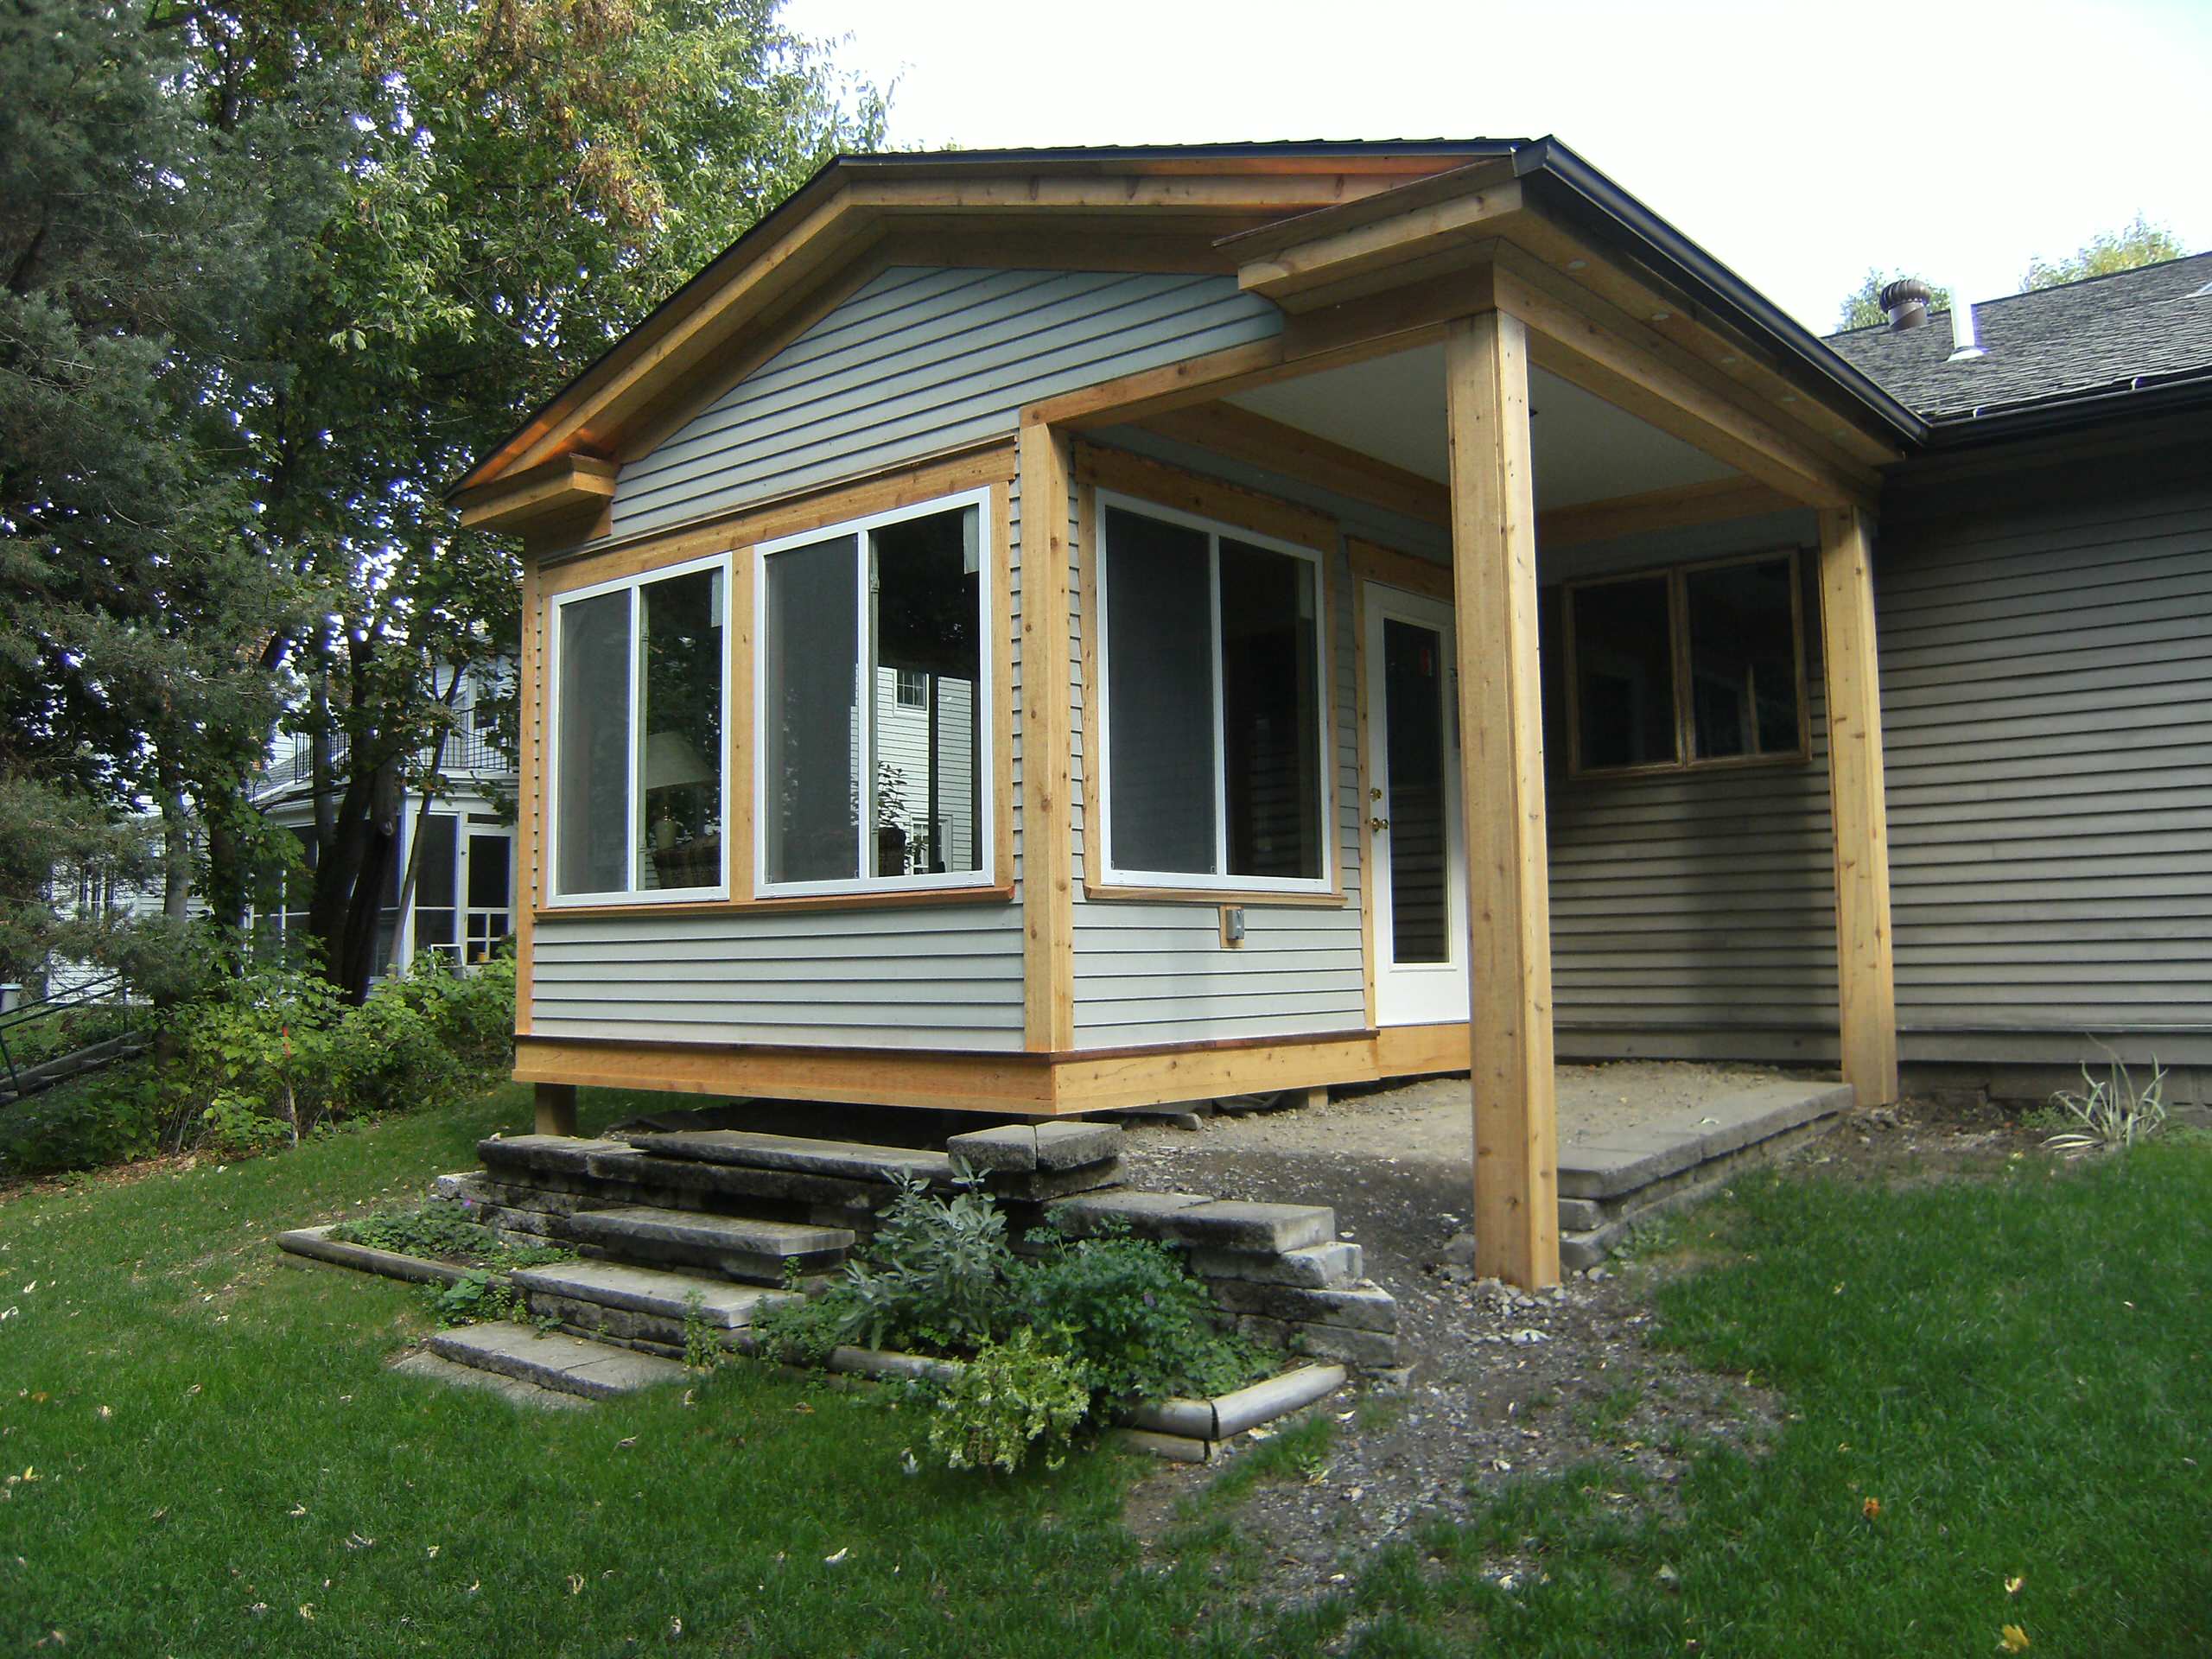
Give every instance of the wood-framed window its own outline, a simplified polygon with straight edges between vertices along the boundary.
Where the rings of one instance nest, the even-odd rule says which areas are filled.
[[[1802,584],[1797,552],[1787,550],[1568,582],[1564,592],[1570,774],[1602,775],[1803,761],[1810,755]]]
[[[714,899],[729,893],[723,831],[729,812],[727,726],[730,670],[728,618],[731,556],[725,552],[558,594],[553,597],[548,640],[547,859],[550,906]]]
[[[995,865],[993,594],[990,493],[979,489],[849,520],[759,545],[754,563],[754,893],[765,898],[988,887]]]
[[[1102,489],[1095,494],[1096,697],[1085,700],[1097,737],[1085,751],[1096,775],[1096,822],[1085,841],[1096,864],[1090,885],[1156,890],[1325,895],[1334,881],[1325,559],[1319,550]]]

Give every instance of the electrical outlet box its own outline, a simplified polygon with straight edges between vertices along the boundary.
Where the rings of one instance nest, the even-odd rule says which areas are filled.
[[[1246,937],[1246,912],[1242,906],[1224,906],[1220,911],[1222,943],[1225,948],[1240,949],[1244,946]]]

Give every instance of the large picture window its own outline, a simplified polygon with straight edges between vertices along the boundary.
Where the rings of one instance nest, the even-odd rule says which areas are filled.
[[[1128,885],[1321,891],[1330,878],[1321,559],[1309,550],[1135,501],[1101,496],[1097,557],[1103,825],[1094,831],[1107,880]]]
[[[989,880],[991,657],[987,497],[980,493],[853,522],[762,547],[759,562],[757,890],[765,894],[976,886]]]
[[[551,630],[550,861],[553,900],[715,897],[727,893],[724,858],[727,561],[717,558],[556,597]]]
[[[1804,759],[1807,753],[1802,611],[1796,555],[1792,552],[1568,584],[1565,599],[1569,665],[1571,770],[1580,773]]]

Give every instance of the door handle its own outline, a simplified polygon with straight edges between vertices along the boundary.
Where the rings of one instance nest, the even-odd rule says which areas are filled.
[[[1369,822],[1370,830],[1376,833],[1386,832],[1389,827],[1389,820],[1379,817],[1371,817]]]

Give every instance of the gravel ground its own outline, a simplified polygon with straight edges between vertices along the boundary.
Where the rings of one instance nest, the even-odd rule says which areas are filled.
[[[1365,1247],[1368,1274],[1396,1297],[1411,1379],[1402,1390],[1341,1395],[1314,1408],[1338,1420],[1326,1461],[1255,1485],[1236,1510],[1238,1532],[1260,1542],[1267,1566],[1255,1593],[1263,1599],[1297,1599],[1326,1592],[1357,1572],[1362,1557],[1438,1518],[1464,1518],[1484,1507],[1506,1481],[1608,1456],[1643,1474],[1662,1503],[1696,1446],[1719,1440],[1753,1445],[1781,1419],[1782,1402],[1739,1378],[1705,1373],[1649,1342],[1658,1268],[1634,1263],[1599,1268],[1536,1298],[1476,1277],[1447,1248],[1469,1219],[1471,1140],[1465,1077],[1432,1079],[1307,1108],[1209,1119],[1198,1132],[1154,1126],[1131,1128],[1123,1160],[1130,1185],[1334,1205],[1341,1233]],[[1560,1069],[1562,1142],[1684,1109],[1777,1076],[1758,1069],[1631,1063]],[[1128,1510],[1133,1529],[1150,1542],[1163,1540],[1189,1499],[1253,1449],[1248,1438],[1212,1469],[1166,1466],[1141,1483]],[[1920,1121],[1895,1110],[1847,1122],[1803,1154],[1823,1164],[1894,1151]],[[1967,1130],[1937,1125],[1928,1132],[1984,1156],[2008,1133],[1999,1113]],[[1500,1578],[1526,1570],[1526,1564],[1503,1559],[1490,1565]]]

